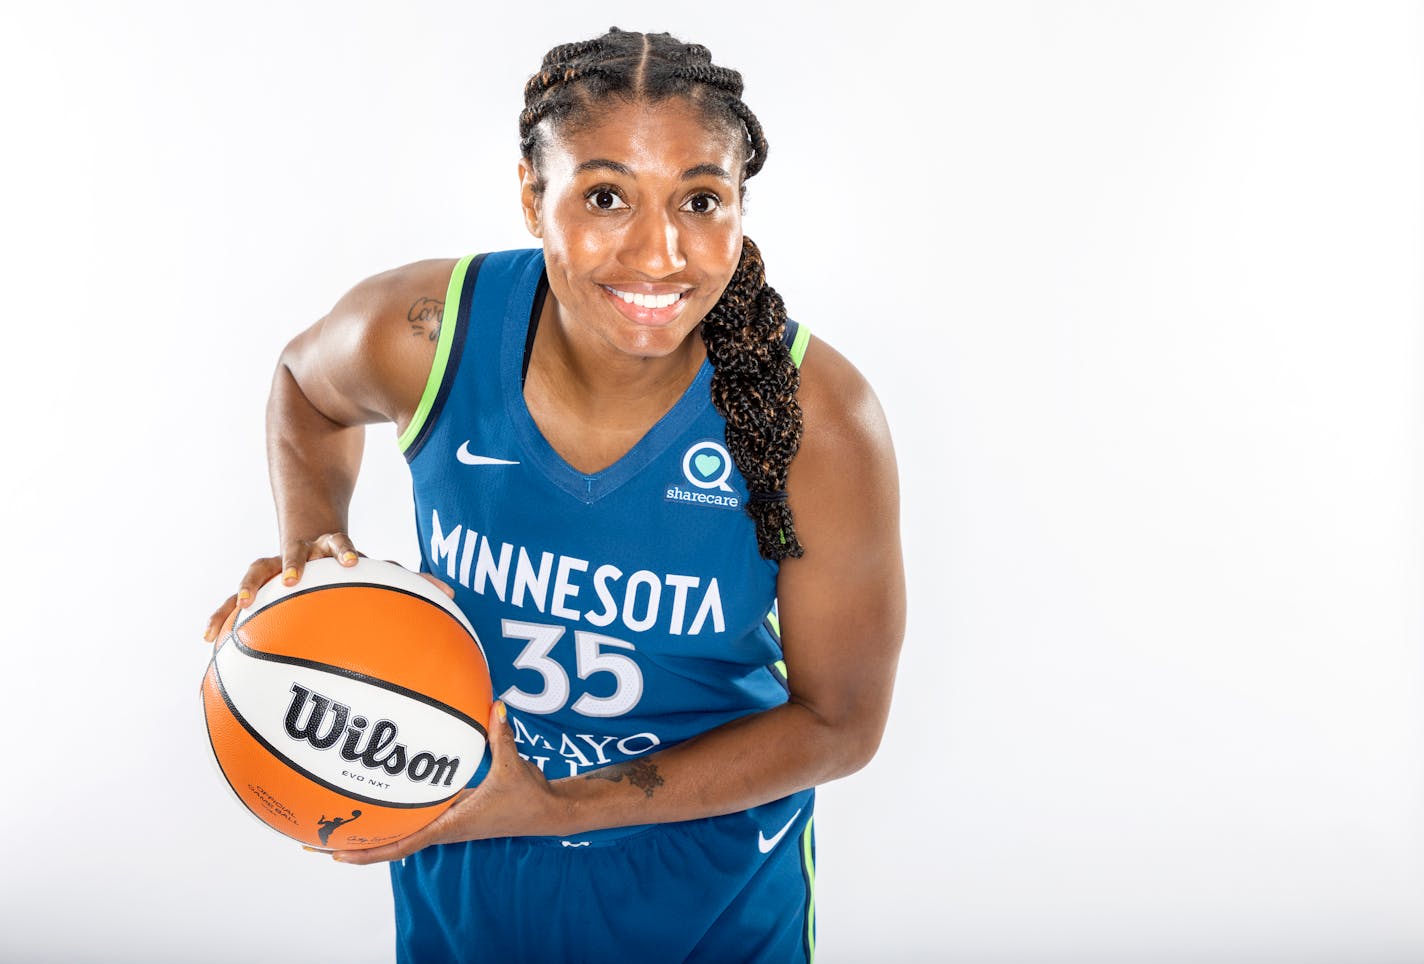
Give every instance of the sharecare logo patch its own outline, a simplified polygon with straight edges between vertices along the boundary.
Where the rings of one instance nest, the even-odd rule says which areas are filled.
[[[733,462],[725,447],[713,440],[703,440],[695,443],[686,450],[681,461],[682,478],[673,482],[666,490],[664,498],[668,501],[733,509],[741,508],[742,499],[728,481],[733,468]]]

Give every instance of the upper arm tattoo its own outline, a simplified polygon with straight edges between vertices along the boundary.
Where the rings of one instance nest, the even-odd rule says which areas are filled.
[[[423,297],[413,303],[408,312],[408,320],[414,335],[427,337],[431,342],[438,339],[443,313],[444,301]]]

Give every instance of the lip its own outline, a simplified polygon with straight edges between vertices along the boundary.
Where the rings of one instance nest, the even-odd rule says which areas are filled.
[[[691,289],[676,285],[638,284],[623,285],[599,285],[605,297],[628,321],[641,326],[657,327],[671,323],[680,315],[686,306]],[[662,308],[642,307],[625,301],[611,290],[615,286],[619,290],[638,294],[653,295],[678,293],[683,296],[670,305]]]

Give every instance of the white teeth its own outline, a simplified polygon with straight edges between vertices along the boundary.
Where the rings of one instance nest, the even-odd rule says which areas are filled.
[[[662,295],[650,295],[639,293],[625,292],[617,289],[607,288],[610,292],[627,302],[636,306],[655,309],[668,307],[680,300],[682,293],[670,293]]]

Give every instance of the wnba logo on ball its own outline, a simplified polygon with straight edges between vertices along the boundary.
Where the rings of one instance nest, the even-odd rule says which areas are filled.
[[[665,498],[670,501],[713,506],[735,509],[741,506],[741,498],[729,482],[733,467],[732,459],[724,446],[713,440],[704,440],[695,443],[684,452],[681,462],[683,480],[694,488],[685,490],[679,482],[674,482],[666,491]]]

